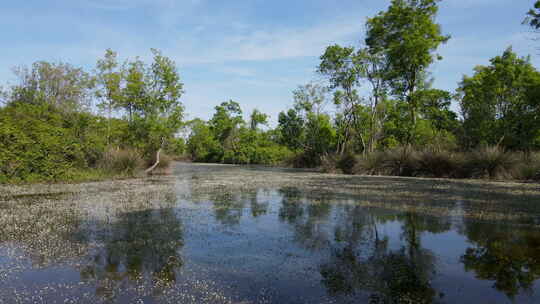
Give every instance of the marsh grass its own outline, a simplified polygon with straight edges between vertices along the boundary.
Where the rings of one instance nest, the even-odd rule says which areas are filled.
[[[508,152],[497,146],[484,146],[474,150],[466,156],[465,167],[468,177],[478,178],[501,179],[510,179],[516,176],[516,171],[519,165],[519,159],[515,153]]]
[[[516,177],[521,180],[540,181],[540,151],[535,153],[523,153],[520,157],[520,163],[517,169],[516,173]]]
[[[105,152],[99,164],[99,168],[107,172],[111,172],[117,174],[121,174],[129,176],[135,176],[138,171],[142,169],[143,161],[141,155],[138,151],[131,149],[116,149],[112,148]]]
[[[408,147],[400,147],[385,151],[378,151],[365,155],[357,157],[351,173],[359,175],[379,175],[413,177],[456,178],[466,178],[500,180],[523,180],[536,181],[540,180],[540,153],[524,153],[507,151],[497,146],[484,146],[469,152],[457,152],[433,149],[418,150]]]

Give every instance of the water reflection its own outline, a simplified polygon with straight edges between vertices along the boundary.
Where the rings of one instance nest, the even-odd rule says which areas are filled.
[[[240,190],[212,181],[220,186],[198,189],[212,169],[190,169],[182,174],[198,176],[195,183],[189,175],[177,189],[159,189],[159,196],[129,189],[125,195],[113,194],[95,211],[87,201],[77,202],[76,194],[67,199],[49,197],[39,202],[5,203],[0,210],[0,252],[5,253],[12,246],[23,253],[16,258],[28,262],[29,266],[20,266],[20,276],[12,275],[10,257],[0,256],[0,299],[15,299],[9,292],[23,286],[32,290],[44,284],[35,277],[41,276],[59,284],[69,283],[75,291],[81,283],[94,298],[86,302],[134,302],[138,299],[150,303],[201,302],[203,295],[214,295],[217,302],[264,303],[476,303],[538,302],[540,271],[540,230],[536,226],[510,221],[479,221],[469,217],[471,206],[461,195],[452,202],[449,188],[434,189],[445,198],[434,203],[424,199],[401,204],[402,197],[397,196],[382,202],[386,198],[379,190],[387,186],[376,179],[360,179],[370,190],[360,196],[336,187],[335,191],[309,191],[300,187],[250,188]],[[410,186],[404,179],[395,179],[401,189]],[[183,301],[172,300],[171,294],[186,295]],[[53,295],[45,300],[62,302],[61,296]],[[17,200],[39,199],[28,195]],[[151,188],[161,184],[153,180]],[[428,209],[438,203],[441,208]],[[517,200],[510,206],[521,206]]]
[[[322,196],[317,199],[310,200],[296,188],[283,188],[278,191],[282,195],[281,202],[281,206],[279,210],[279,216],[280,220],[289,224],[292,226],[295,234],[295,240],[308,249],[321,249],[328,245],[330,236],[327,228],[329,219],[332,209],[330,202],[330,198],[326,196]]]
[[[485,222],[465,221],[464,232],[468,239],[474,246],[468,248],[461,258],[466,270],[475,272],[478,279],[494,281],[493,287],[504,293],[511,299],[515,298],[520,292],[533,293],[534,282],[540,278],[540,238],[537,229],[511,227],[503,223],[497,224]]]
[[[114,290],[127,280],[136,283],[146,279],[155,287],[154,294],[159,294],[161,288],[173,285],[176,280],[176,272],[182,265],[182,258],[179,253],[183,245],[183,227],[173,208],[150,210],[121,214],[115,222],[104,230],[97,231],[98,239],[104,246],[88,257],[91,262],[81,269],[81,277],[87,281],[93,281],[97,282],[96,294],[108,298],[114,296]]]
[[[310,250],[330,250],[331,254],[329,259],[321,264],[319,268],[323,284],[331,295],[355,295],[362,292],[369,294],[370,303],[435,303],[443,296],[430,284],[436,269],[436,258],[432,252],[421,246],[421,234],[425,231],[435,231],[442,232],[450,229],[451,224],[441,218],[429,218],[410,212],[404,214],[383,212],[374,208],[367,208],[345,202],[330,204],[331,197],[327,196],[315,202],[297,189],[285,188],[279,191],[283,196],[279,215],[280,219],[292,225],[295,232],[295,240]],[[395,220],[401,224],[401,246],[397,249],[389,249],[389,236],[380,234],[378,226]]]

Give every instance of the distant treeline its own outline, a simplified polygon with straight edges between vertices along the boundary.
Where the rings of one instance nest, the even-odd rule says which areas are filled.
[[[18,83],[2,92],[3,105],[0,109],[0,182],[15,181],[54,180],[133,174],[143,165],[152,163],[158,149],[170,156],[196,161],[240,164],[289,165],[300,167],[319,167],[353,173],[464,177],[494,176],[496,172],[515,171],[517,164],[527,163],[531,174],[512,177],[531,178],[540,176],[540,162],[533,152],[540,148],[540,74],[527,57],[520,57],[510,48],[487,64],[476,66],[473,76],[464,76],[454,93],[435,88],[428,67],[442,58],[436,51],[450,39],[436,22],[438,0],[392,0],[388,9],[367,20],[365,39],[358,47],[330,45],[321,56],[317,70],[324,80],[299,86],[293,93],[294,106],[280,113],[277,127],[269,128],[267,115],[255,109],[246,122],[239,104],[231,100],[217,105],[212,119],[185,121],[181,97],[184,89],[175,63],[155,49],[150,65],[138,59],[119,62],[115,52],[109,49],[91,72],[65,63],[37,62],[30,67],[17,68]],[[535,29],[540,28],[540,0],[523,21]],[[446,161],[453,169],[445,169],[443,173],[426,173],[426,162],[442,163]],[[492,162],[474,165],[472,159],[485,159],[490,155]],[[452,101],[459,107],[459,114],[451,110]],[[406,159],[412,159],[415,165],[405,165]],[[474,168],[465,173],[459,168]]]

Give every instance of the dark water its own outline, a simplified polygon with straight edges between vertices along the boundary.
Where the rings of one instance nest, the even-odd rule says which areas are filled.
[[[0,234],[0,303],[345,303],[540,303],[540,230],[536,225],[507,221],[482,220],[463,216],[463,206],[459,199],[449,205],[447,214],[435,215],[355,204],[360,197],[317,193],[291,185],[276,187],[259,186],[240,191],[219,187],[212,191],[192,191],[196,184],[205,182],[206,168],[194,167],[177,174],[170,182],[172,189],[159,205],[148,205],[144,208],[131,208],[127,200],[126,207],[109,218],[107,209],[97,216],[69,211],[53,211],[43,207],[33,217],[34,222],[51,218],[49,230],[18,238]],[[19,222],[23,230],[32,231],[32,219]],[[0,209],[0,213],[16,211],[9,208]],[[69,208],[81,209],[81,203]]]

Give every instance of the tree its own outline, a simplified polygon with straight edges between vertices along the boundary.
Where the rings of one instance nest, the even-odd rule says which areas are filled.
[[[540,0],[539,0],[535,2],[534,7],[534,8],[529,10],[525,19],[523,23],[528,25],[534,29],[536,30],[540,29]]]
[[[98,60],[96,70],[96,78],[98,86],[96,93],[96,97],[102,101],[97,106],[108,114],[107,137],[107,143],[110,144],[111,124],[112,112],[122,104],[122,93],[121,88],[124,77],[123,72],[117,61],[117,53],[107,48],[104,58]]]
[[[300,85],[297,89],[293,91],[294,101],[294,107],[298,112],[303,113],[313,112],[317,114],[321,114],[323,112],[323,108],[327,101],[327,97],[328,89],[316,83],[311,82],[305,85]]]
[[[382,135],[382,128],[385,118],[386,120],[384,103],[387,96],[388,84],[385,78],[388,68],[388,62],[381,52],[377,52],[366,47],[358,51],[359,60],[364,69],[364,78],[371,86],[372,92],[369,98],[368,139],[367,146],[364,152],[373,152],[377,146],[379,140]]]
[[[187,150],[191,157],[195,161],[205,161],[212,162],[221,161],[222,152],[218,141],[214,138],[211,130],[207,123],[199,119],[195,119],[186,124],[190,130],[190,134],[187,143]]]
[[[250,127],[253,131],[257,130],[258,125],[267,125],[268,123],[268,115],[261,112],[257,109],[254,109],[250,117]]]
[[[295,109],[290,109],[286,112],[280,112],[278,119],[278,128],[280,132],[280,142],[289,148],[294,151],[301,149],[303,144],[305,133],[304,127],[305,121],[299,114]]]
[[[442,34],[440,25],[435,22],[435,18],[438,11],[437,0],[393,0],[387,11],[382,11],[375,17],[368,19],[367,24],[367,33],[365,41],[371,53],[382,53],[389,64],[385,77],[388,81],[394,95],[408,103],[413,130],[416,125],[418,102],[414,97],[415,92],[422,83],[427,68],[437,59],[442,58],[434,53],[441,44],[447,42],[450,37]]]
[[[10,103],[24,103],[35,104],[46,103],[65,113],[72,113],[78,111],[89,110],[91,101],[91,90],[94,86],[94,79],[81,68],[75,67],[66,63],[52,63],[44,61],[40,61],[34,63],[30,68],[23,66],[14,68],[14,73],[19,79],[19,83],[11,88],[10,97]]]
[[[529,149],[540,146],[540,104],[539,100],[540,88],[540,74],[530,62],[530,58],[520,58],[509,47],[503,54],[490,60],[491,64],[487,66],[479,66],[475,68],[475,73],[472,77],[464,76],[458,90],[462,114],[464,120],[463,124],[467,145],[473,147],[483,143],[493,145],[500,144],[512,149]]]
[[[161,52],[152,48],[153,60],[149,66],[138,58],[126,61],[121,67],[116,61],[117,54],[111,50],[107,50],[105,58],[98,61],[97,68],[97,78],[100,85],[97,95],[103,100],[101,105],[109,110],[120,109],[127,115],[129,126],[128,143],[132,146],[143,150],[146,155],[151,155],[168,143],[173,141],[174,135],[182,125],[182,121],[184,108],[180,100],[183,93],[183,84],[180,80],[179,73],[174,62],[170,58],[163,56]]]
[[[226,140],[230,142],[234,139],[232,137],[239,125],[244,123],[242,116],[242,111],[239,104],[232,100],[227,101],[229,102],[224,102],[214,108],[216,111],[212,118],[209,122],[213,133],[215,137],[221,144],[225,144]]]
[[[334,89],[334,103],[341,108],[342,115],[341,119],[343,135],[338,138],[337,149],[340,154],[344,154],[349,147],[351,142],[354,137],[354,125],[358,123],[358,118],[356,114],[356,108],[360,105],[361,99],[356,88],[359,84],[361,78],[364,72],[358,56],[353,47],[342,47],[338,45],[328,46],[325,52],[320,58],[321,62],[318,68],[319,73],[328,77],[330,84],[330,89]]]
[[[335,129],[332,125],[330,118],[327,114],[308,113],[305,128],[305,136],[304,151],[311,164],[318,165],[320,161],[321,156],[331,151],[334,146],[336,135]]]

